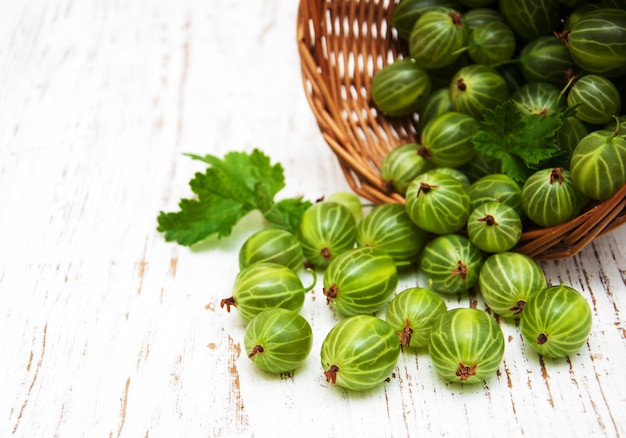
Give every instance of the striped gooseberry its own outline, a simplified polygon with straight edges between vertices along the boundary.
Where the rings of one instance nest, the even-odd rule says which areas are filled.
[[[409,55],[420,65],[427,69],[440,69],[453,63],[460,55],[459,51],[467,45],[468,37],[468,30],[461,13],[452,9],[444,10],[438,8],[428,10],[421,15],[412,28],[409,40]]]
[[[469,189],[469,193],[471,204],[471,211],[480,205],[489,202],[501,202],[514,208],[518,214],[522,214],[521,199],[522,190],[518,183],[505,174],[493,173],[484,176],[473,182]]]
[[[428,346],[431,327],[435,319],[447,311],[447,307],[443,297],[430,289],[419,287],[411,287],[401,291],[391,299],[386,310],[385,319],[394,329],[400,338],[401,347],[419,348]]]
[[[593,10],[601,8],[601,4],[597,3],[586,3],[586,0],[573,0],[575,4],[568,6],[573,6],[573,10],[571,10],[565,18],[563,25],[563,29],[569,30],[587,13]]]
[[[498,70],[488,65],[476,64],[470,64],[460,68],[452,78],[449,86],[452,106],[455,111],[470,115],[476,119],[481,120],[486,109],[494,108],[509,97],[509,90],[506,82]]]
[[[418,154],[418,150],[422,147],[416,143],[407,143],[399,146],[388,152],[383,158],[380,171],[382,179],[390,192],[395,191],[403,195],[405,194],[408,186],[415,177],[435,167],[434,163]]]
[[[239,251],[238,257],[240,269],[243,269],[255,263],[266,262],[274,262],[286,266],[291,269],[296,270],[302,267],[304,259],[301,246],[296,236],[285,230],[274,228],[267,228],[254,233],[245,240]]]
[[[545,288],[529,298],[523,310],[520,320],[520,327],[523,338],[532,349],[543,356],[553,358],[561,358],[576,353],[585,343],[591,331],[592,323],[592,313],[589,305],[585,298],[574,288],[562,284]]]
[[[470,58],[477,64],[490,65],[506,61],[512,58],[516,48],[516,38],[514,32],[505,22],[496,20],[483,23],[471,30],[467,48]]]
[[[423,13],[434,8],[438,8],[445,11],[449,11],[449,8],[458,8],[459,2],[455,0],[403,0],[395,5],[392,12],[391,24],[396,30],[401,38],[408,40],[412,29],[416,22]]]
[[[522,207],[526,216],[533,222],[541,227],[550,227],[564,223],[577,216],[588,199],[574,183],[570,172],[562,167],[542,169],[534,173],[527,179],[522,188]]]
[[[425,100],[423,105],[419,110],[419,126],[422,130],[432,120],[438,116],[453,110],[451,104],[449,88],[446,86],[442,86],[431,92],[430,96]]]
[[[302,247],[305,260],[316,268],[324,269],[333,258],[353,248],[355,244],[356,230],[356,220],[352,212],[344,205],[334,202],[318,202],[307,209],[302,216],[297,235]]]
[[[418,151],[418,154],[431,161],[436,165],[442,167],[456,167],[467,163],[474,157],[475,151],[472,139],[479,127],[478,121],[470,115],[454,111],[450,111],[436,117],[428,122],[424,127],[421,138],[422,146]]]
[[[426,243],[426,232],[418,227],[410,218],[403,205],[395,203],[386,203],[374,207],[364,215],[357,225],[357,231],[356,242],[359,247],[373,247],[384,251],[391,256],[399,268],[417,261]]]
[[[464,188],[469,189],[471,185],[471,181],[464,171],[455,167],[451,167],[446,166],[442,167],[437,167],[431,170],[433,172],[437,172],[446,174],[451,176],[458,180],[462,184]]]
[[[488,256],[480,269],[478,285],[481,296],[492,311],[504,318],[513,319],[519,319],[526,303],[530,297],[548,286],[544,272],[534,260],[525,254],[514,252],[501,252]]]
[[[525,84],[515,91],[511,96],[510,100],[514,103],[516,108],[523,114],[547,116],[552,116],[556,114],[560,107],[565,105],[561,101],[561,97],[559,88],[547,82],[539,81]]]
[[[455,234],[447,234],[435,238],[426,244],[421,257],[420,267],[430,284],[430,288],[439,293],[450,294],[466,291],[477,284],[484,257],[482,251],[473,244],[468,237]]]
[[[425,69],[411,58],[403,58],[386,65],[373,75],[371,87],[371,98],[378,109],[389,116],[402,116],[411,114],[416,111],[431,92],[432,85],[430,77]]]
[[[606,200],[613,196],[626,182],[626,137],[619,135],[619,128],[613,131],[605,130],[596,130],[583,137],[574,150],[572,154],[570,169],[573,182],[585,195],[593,199]]]
[[[405,206],[412,221],[420,228],[435,234],[446,234],[454,232],[460,229],[465,225],[470,212],[470,200],[467,189],[459,180],[450,175],[434,171],[429,171],[415,178],[407,188]]]
[[[312,328],[306,319],[297,312],[282,308],[266,309],[256,315],[247,325],[244,335],[244,347],[249,359],[262,370],[272,373],[281,373],[290,372],[301,366],[307,358],[312,348],[313,338]]]
[[[328,333],[323,341],[320,354],[321,362],[327,382],[349,390],[358,391],[370,389],[379,385],[389,378],[397,363],[400,353],[400,344],[393,328],[385,321],[375,316],[369,315],[356,315],[344,319],[337,323]]]
[[[551,34],[540,36],[527,43],[522,47],[519,55],[521,71],[524,77],[528,83],[541,82],[546,82],[560,88],[564,87],[568,81],[567,71],[574,68],[575,64],[570,55],[568,50],[560,39]]]
[[[556,0],[498,0],[498,9],[511,27],[520,41],[526,42],[543,35],[551,35],[557,29],[560,22],[560,3]]]
[[[467,229],[467,233],[470,240],[476,247],[483,251],[490,253],[496,253],[510,250],[518,243],[521,236],[523,227],[521,218],[514,208],[502,202],[493,201],[479,205],[473,210],[468,219]]]
[[[579,119],[574,116],[570,116],[562,119],[562,125],[556,133],[556,141],[560,151],[565,156],[565,160],[571,160],[573,152],[578,144],[589,132],[587,126]]]
[[[292,270],[286,266],[271,262],[254,263],[237,274],[233,287],[232,296],[221,300],[220,306],[230,312],[231,305],[236,307],[240,315],[245,321],[249,321],[262,311],[271,308],[283,308],[299,312],[303,306],[306,292],[310,291],[316,283],[316,272],[309,269],[313,276],[313,283],[308,287],[304,287],[298,275]]]
[[[465,11],[463,16],[470,33],[475,29],[480,26],[486,23],[497,21],[504,22],[504,19],[498,10],[490,7],[479,7],[477,8],[472,8]]]
[[[355,193],[351,192],[343,192],[336,192],[332,193],[323,200],[326,202],[335,202],[339,204],[343,205],[349,209],[353,215],[356,221],[357,221],[361,218],[363,210],[363,205],[359,197]]]
[[[371,314],[381,309],[388,301],[395,291],[398,281],[398,272],[393,258],[383,250],[371,247],[363,247],[353,249],[338,256],[331,261],[325,271],[323,281],[323,292],[327,299],[327,304],[331,306],[344,316],[350,316],[360,314]]]
[[[429,340],[429,355],[436,370],[442,377],[451,382],[466,384],[482,382],[495,374],[503,359],[505,347],[504,336],[500,327],[494,318],[485,311],[474,308],[455,308],[448,311],[442,315],[433,323]]]
[[[575,116],[584,122],[595,124],[601,124],[608,123],[612,118],[618,114],[621,107],[621,100],[619,92],[615,85],[608,79],[602,76],[595,74],[587,74],[577,79],[572,86],[567,96],[567,103],[569,107],[575,107]]]
[[[575,63],[587,72],[598,74],[607,77],[616,77],[626,73],[626,10],[615,8],[600,8],[588,12],[579,18],[566,35],[568,50]]]

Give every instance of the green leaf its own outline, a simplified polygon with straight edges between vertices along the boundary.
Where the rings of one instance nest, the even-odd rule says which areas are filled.
[[[225,198],[214,197],[201,201],[183,198],[179,203],[180,211],[176,212],[159,212],[157,231],[163,232],[166,241],[176,241],[182,245],[189,246],[202,240],[213,234],[223,237],[230,235],[232,228],[250,209],[245,207],[244,205]]]
[[[255,204],[259,210],[264,213],[268,211],[272,207],[273,203],[273,195],[268,187],[265,183],[261,182],[257,182],[254,189],[254,196]]]
[[[515,155],[511,154],[507,154],[502,157],[501,163],[501,170],[513,180],[521,184],[533,173],[533,170],[527,166],[521,158]]]
[[[473,138],[473,142],[477,151],[487,158],[502,159],[510,148],[509,142],[513,141],[510,134],[517,131],[521,128],[522,124],[516,109],[511,102],[507,100],[494,109],[487,109],[476,133]]]
[[[283,229],[295,234],[299,226],[303,213],[313,204],[309,201],[304,200],[301,198],[288,198],[275,203],[264,215],[265,218],[271,226]]]
[[[559,150],[556,140],[556,133],[561,126],[564,115],[569,113],[565,110],[550,116],[530,114],[523,114],[517,109],[512,101],[508,99],[495,108],[486,110],[477,132],[472,139],[477,152],[486,158],[499,160],[502,172],[521,184],[535,171],[552,158],[559,154]]]
[[[211,155],[200,156],[192,154],[187,154],[192,158],[205,162],[211,166],[207,171],[204,177],[199,180],[197,184],[192,181],[190,184],[194,192],[200,196],[204,193],[213,193],[226,197],[249,201],[253,199],[257,183],[262,183],[266,185],[268,197],[273,198],[284,186],[283,167],[279,164],[271,165],[269,157],[256,149],[250,154],[239,152],[230,152],[225,155],[223,160]]]
[[[562,124],[561,118],[557,115],[548,116],[533,114],[521,116],[523,126],[518,132],[512,153],[522,158],[526,164],[537,164],[554,156],[559,150],[556,140],[556,133]]]
[[[220,238],[230,235],[234,226],[239,220],[251,210],[258,209],[265,213],[273,209],[275,195],[284,187],[284,175],[282,166],[278,164],[272,165],[269,158],[257,149],[248,154],[241,152],[228,152],[222,160],[212,155],[201,156],[193,154],[187,154],[193,159],[199,160],[209,165],[205,173],[196,173],[190,183],[191,190],[197,197],[193,199],[181,199],[178,212],[160,212],[157,218],[158,224],[157,230],[164,233],[166,241],[176,241],[180,244],[189,246],[215,234]],[[295,214],[289,219],[282,219],[287,223],[298,220]]]

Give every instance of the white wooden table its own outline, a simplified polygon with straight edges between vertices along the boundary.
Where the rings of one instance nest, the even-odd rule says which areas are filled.
[[[306,365],[291,375],[269,376],[255,369],[241,349],[245,325],[236,312],[226,313],[218,304],[229,295],[238,269],[237,251],[244,238],[261,226],[260,216],[252,214],[238,225],[231,238],[211,241],[193,249],[166,242],[156,230],[157,212],[176,210],[179,199],[190,195],[188,180],[205,166],[182,155],[187,152],[222,155],[231,150],[249,151],[257,147],[284,165],[287,185],[278,198],[300,195],[312,200],[348,188],[334,157],[320,135],[302,90],[295,36],[297,1],[233,0],[221,1],[3,0],[0,21],[0,437],[276,437],[569,436],[626,436],[626,329],[622,311],[626,306],[626,228],[601,238],[572,259],[542,264],[551,283],[563,282],[580,290],[593,307],[593,332],[583,350],[566,360],[542,360],[524,345],[517,326],[501,324],[508,344],[500,371],[483,385],[462,387],[445,383],[437,376],[426,353],[403,354],[391,381],[365,393],[350,393],[326,384],[318,357],[323,336],[337,320],[326,305],[319,285],[308,295],[302,314],[311,322],[315,335],[313,350]],[[469,306],[468,298],[448,299],[449,307]],[[404,277],[399,288],[414,285],[413,279]]]

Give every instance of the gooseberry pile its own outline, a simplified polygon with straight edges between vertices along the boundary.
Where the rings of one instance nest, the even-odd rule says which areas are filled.
[[[458,169],[473,182],[484,176],[498,174],[510,177],[522,190],[520,218],[529,227],[550,227],[572,220],[592,201],[608,200],[626,183],[626,116],[622,113],[626,92],[626,3],[622,0],[518,0],[400,0],[393,10],[391,23],[399,38],[405,42],[405,52],[376,72],[371,82],[371,101],[379,112],[388,117],[417,115],[418,143],[402,144],[385,156],[381,166],[381,175],[386,186],[406,197],[413,219],[437,224],[419,224],[431,232],[447,231],[469,215],[464,194],[449,184],[434,184],[426,170]],[[448,215],[435,208],[435,219],[425,217],[423,211],[440,203],[450,207]],[[489,233],[479,230],[473,218],[470,222],[473,234],[495,234],[490,220],[482,220],[483,228],[492,228]],[[513,214],[499,212],[511,222],[518,222]],[[446,194],[431,196],[434,186]],[[419,183],[414,178],[424,175]]]
[[[321,373],[328,383],[352,390],[369,389],[389,379],[401,354],[425,348],[436,371],[447,381],[468,384],[488,380],[500,366],[506,348],[500,322],[519,322],[520,333],[529,349],[544,357],[561,358],[577,353],[591,334],[592,312],[583,294],[568,285],[550,285],[537,261],[514,250],[525,227],[550,227],[571,220],[590,202],[610,199],[626,182],[626,121],[620,113],[626,87],[626,9],[620,0],[585,1],[571,0],[400,0],[394,9],[392,25],[407,46],[407,55],[385,66],[372,77],[371,99],[378,110],[389,117],[418,114],[420,143],[403,144],[390,151],[381,163],[381,176],[388,186],[405,197],[406,203],[366,206],[352,193],[336,193],[313,204],[304,214],[296,233],[266,229],[249,237],[239,253],[240,272],[235,280],[232,296],[221,301],[224,308],[236,307],[247,324],[244,343],[248,357],[266,372],[281,373],[295,371],[309,356],[315,331],[299,313],[307,293],[317,285],[317,273],[322,273],[325,302],[337,322],[325,335],[320,351]],[[537,125],[523,133],[530,140],[548,117],[559,117],[548,143],[553,153],[535,156],[521,149],[488,156],[477,144],[476,135],[484,131],[486,116],[506,107],[505,119]],[[470,292],[481,295],[487,308],[448,308],[445,298]],[[399,276],[405,271],[418,272],[421,284],[399,290]],[[298,276],[305,267],[314,279],[306,288]],[[526,172],[507,172],[522,161]]]
[[[576,353],[582,346],[591,332],[591,310],[584,297],[574,289],[566,285],[550,286],[540,266],[529,256],[506,250],[488,252],[473,243],[469,237],[457,233],[429,234],[413,222],[406,206],[399,204],[363,205],[356,194],[341,192],[312,204],[310,221],[301,221],[299,232],[294,234],[269,228],[254,233],[246,239],[239,251],[240,271],[234,281],[232,296],[222,300],[221,305],[228,310],[235,307],[247,325],[244,336],[245,353],[261,370],[271,373],[290,373],[302,365],[311,352],[315,330],[300,313],[307,293],[316,286],[318,273],[322,274],[325,303],[337,322],[324,337],[320,352],[321,373],[329,384],[357,391],[369,389],[389,380],[402,352],[428,351],[435,369],[444,379],[464,384],[481,382],[495,374],[504,356],[505,340],[496,315],[502,320],[521,321],[520,332],[530,347],[545,357],[561,358]],[[445,298],[471,291],[482,294],[487,308],[448,308]],[[399,289],[399,277],[405,272],[418,272],[425,284]],[[313,282],[305,287],[299,278],[306,270],[312,274]],[[317,248],[318,253],[305,257],[304,247]],[[504,205],[494,201],[487,201],[479,206]],[[499,241],[496,236],[486,240]]]

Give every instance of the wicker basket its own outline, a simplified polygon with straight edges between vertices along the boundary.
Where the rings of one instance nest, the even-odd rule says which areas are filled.
[[[376,71],[406,53],[404,41],[398,39],[390,24],[394,0],[300,0],[297,25],[297,35],[304,89],[324,139],[335,154],[350,186],[359,195],[377,204],[388,202],[405,202],[401,195],[391,192],[380,176],[380,165],[385,154],[400,144],[417,141],[417,117],[388,118],[376,111],[369,97],[371,79]],[[576,254],[597,237],[618,227],[626,222],[626,185],[612,199],[603,202],[591,204],[576,218],[564,224],[549,228],[526,230],[515,250],[540,260],[565,258]]]

